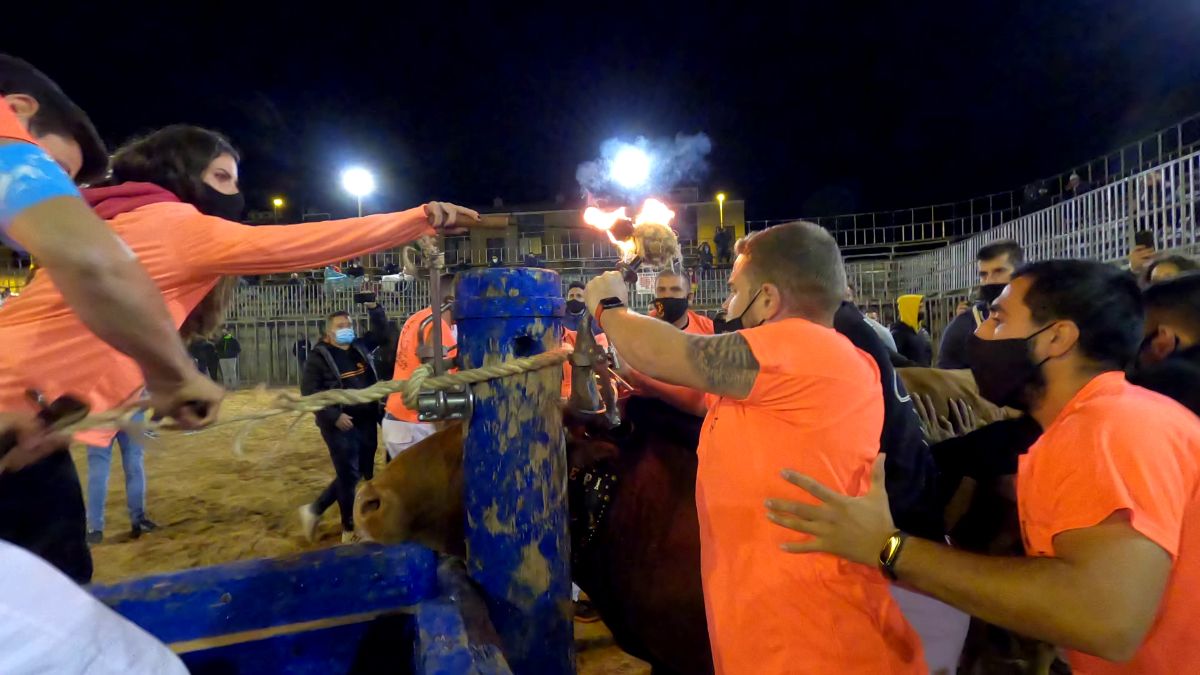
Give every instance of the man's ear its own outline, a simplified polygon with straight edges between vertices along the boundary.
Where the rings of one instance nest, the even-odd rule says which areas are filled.
[[[36,114],[39,108],[39,104],[36,99],[26,94],[8,94],[3,97],[6,102],[27,129],[30,121]]]
[[[1073,321],[1059,321],[1047,331],[1050,335],[1046,356],[1053,358],[1063,356],[1078,344],[1080,335],[1078,327]]]
[[[779,287],[772,283],[764,284],[762,293],[765,299],[762,302],[764,322],[772,320],[779,315],[783,308],[783,304],[782,295]]]

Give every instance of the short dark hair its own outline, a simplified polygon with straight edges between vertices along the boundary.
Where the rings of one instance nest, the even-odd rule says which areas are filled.
[[[1162,312],[1173,322],[1181,326],[1194,335],[1200,335],[1200,273],[1192,272],[1152,284],[1143,291],[1143,301],[1146,311]]]
[[[1028,264],[1018,269],[1013,278],[1027,278],[1031,283],[1023,301],[1030,310],[1035,324],[1044,325],[1056,320],[1069,320],[1076,324],[1079,331],[1079,346],[1083,355],[1104,368],[1123,370],[1135,356],[1143,337],[1144,313],[1141,294],[1133,277],[1123,270],[1099,262],[1082,260],[1051,260]]]
[[[35,136],[57,134],[74,140],[79,145],[82,156],[82,164],[76,182],[87,183],[102,179],[108,170],[108,153],[103,141],[86,113],[65,94],[53,80],[24,60],[5,54],[0,54],[0,96],[18,94],[29,96],[37,101],[38,109],[29,121],[30,133]]]
[[[1003,255],[1008,256],[1008,260],[1015,266],[1021,265],[1024,261],[1024,252],[1022,246],[1015,240],[1009,239],[995,242],[982,247],[977,251],[977,261],[983,261],[992,260]]]
[[[736,243],[735,251],[748,259],[746,271],[756,282],[775,284],[784,292],[786,302],[795,302],[817,311],[832,313],[840,306],[845,293],[847,280],[839,248],[832,235],[822,227],[808,221],[793,221],[750,233]]]
[[[1163,257],[1152,262],[1146,269],[1146,278],[1149,279],[1154,269],[1158,266],[1164,263],[1173,265],[1182,273],[1190,272],[1200,270],[1200,263],[1189,257],[1177,254],[1171,254]]]
[[[568,291],[575,288],[586,289],[586,285],[580,281],[571,281],[568,285]]]
[[[345,311],[336,311],[326,316],[325,325],[327,329],[335,318],[342,317],[350,318],[350,314]]]
[[[206,189],[202,177],[211,162],[221,154],[230,154],[236,162],[240,160],[240,155],[227,138],[218,132],[190,125],[177,124],[166,127],[123,144],[114,154],[112,160],[112,181],[118,183],[135,181],[152,183],[171,192],[182,201],[194,205],[200,202]]]

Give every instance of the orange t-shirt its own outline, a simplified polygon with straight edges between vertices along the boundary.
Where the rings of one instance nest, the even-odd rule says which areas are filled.
[[[690,388],[666,383],[649,377],[637,371],[632,371],[628,379],[641,394],[654,396],[686,411],[691,411],[694,405],[698,406],[704,398],[704,393]],[[715,331],[713,321],[707,317],[688,309],[688,324],[682,329],[686,334],[714,336]]]
[[[878,368],[874,360],[834,330],[796,317],[741,331],[759,363],[759,373],[746,400],[708,395],[710,406],[699,440],[696,497],[701,540],[702,581],[714,659],[717,674],[830,673],[914,674],[927,672],[919,638],[905,620],[879,570],[824,554],[787,554],[778,545],[802,536],[768,522],[763,501],[776,496],[814,502],[808,494],[788,485],[779,475],[784,468],[794,469],[843,494],[862,495],[868,487],[871,467],[878,453],[884,411]]]
[[[561,395],[563,399],[568,399],[572,391],[572,367],[569,359],[563,363],[563,376],[561,388]],[[564,328],[564,333],[562,341],[563,346],[575,347],[577,336],[577,331]],[[598,345],[603,348],[607,348],[609,345],[607,337],[602,333],[595,335],[595,339]]]
[[[432,315],[432,308],[427,307],[410,316],[403,325],[398,339],[393,380],[408,379],[421,364],[418,354],[418,332],[421,322]],[[405,406],[401,395],[393,394],[388,397],[386,411],[399,421],[418,422],[418,413]],[[449,323],[442,321],[442,345],[450,349],[450,358],[454,357],[455,340],[452,334],[452,328]],[[432,321],[424,330],[424,340],[428,342],[432,333]]]
[[[0,139],[8,139],[27,142],[34,143],[33,139],[10,106],[5,103],[0,103]]]
[[[351,219],[280,226],[248,226],[201,214],[189,203],[163,202],[137,207],[106,222],[131,249],[161,292],[177,327],[224,275],[254,275],[311,268],[410,242],[432,232],[422,208]],[[24,391],[35,388],[49,401],[69,392],[90,405],[93,412],[106,411],[136,396],[145,384],[138,365],[90,332],[65,302],[49,273],[37,275],[18,297],[11,298],[0,311],[0,382],[0,411],[34,410]],[[78,434],[79,441],[93,445],[108,445],[114,432],[95,430]]]
[[[1062,532],[1096,525],[1117,511],[1128,510],[1132,527],[1168,552],[1174,561],[1155,621],[1131,662],[1119,664],[1074,651],[1068,653],[1073,672],[1084,675],[1116,673],[1165,674],[1200,672],[1200,633],[1197,622],[1197,603],[1200,598],[1200,419],[1176,401],[1127,382],[1120,371],[1097,375],[1075,395],[1037,442],[1019,460],[1017,487],[1022,534],[1028,555],[1055,556],[1053,537]]]

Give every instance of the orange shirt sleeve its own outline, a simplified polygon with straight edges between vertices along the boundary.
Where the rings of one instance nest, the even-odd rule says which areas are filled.
[[[0,139],[9,139],[31,143],[35,142],[13,110],[5,103],[0,102]]]
[[[1183,467],[1179,466],[1177,458],[1182,455],[1163,448],[1149,448],[1143,427],[1107,416],[1087,414],[1082,410],[1055,432],[1050,444],[1034,449],[1040,454],[1036,466],[1037,481],[1027,481],[1026,489],[1034,489],[1026,526],[1031,529],[1030,540],[1034,545],[1045,542],[1049,549],[1041,552],[1053,556],[1052,538],[1061,532],[1094,526],[1118,511],[1127,510],[1133,528],[1163,548],[1174,558],[1178,552],[1184,514],[1190,497]],[[1153,442],[1171,442],[1159,435]]]
[[[424,235],[433,235],[422,206],[407,211],[340,220],[279,226],[247,226],[211,216],[199,216],[186,227],[176,228],[174,244],[187,254],[181,255],[181,265],[206,274],[254,275],[321,266],[386,248],[404,245]]]

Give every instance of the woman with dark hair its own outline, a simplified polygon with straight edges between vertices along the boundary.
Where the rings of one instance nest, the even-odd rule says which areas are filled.
[[[178,125],[159,130],[125,145],[113,155],[110,184],[85,191],[85,198],[140,260],[163,295],[176,327],[197,335],[217,328],[228,295],[219,288],[222,277],[276,273],[307,269],[407,244],[440,228],[459,228],[479,221],[477,213],[451,204],[433,202],[402,212],[296,225],[249,227],[236,222],[244,206],[238,183],[238,153],[222,134],[197,127]],[[0,338],[7,347],[0,354],[0,373],[21,381],[0,383],[0,409],[21,408],[23,401],[13,401],[11,392],[37,391],[49,401],[70,392],[99,413],[137,398],[144,382],[136,364],[91,334],[68,308],[50,276],[39,275],[19,297],[7,302]],[[115,432],[94,430],[79,434],[78,440],[95,447],[110,447]]]

